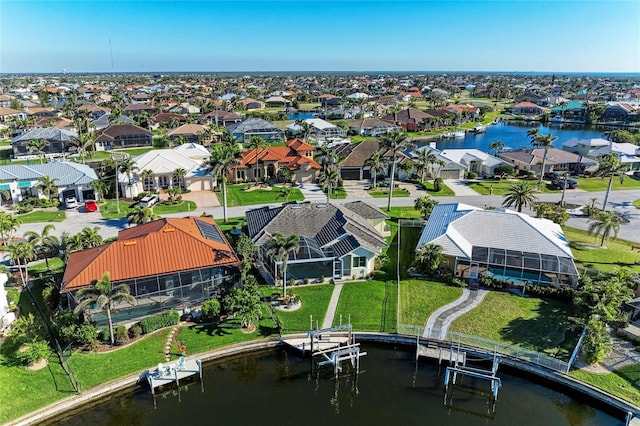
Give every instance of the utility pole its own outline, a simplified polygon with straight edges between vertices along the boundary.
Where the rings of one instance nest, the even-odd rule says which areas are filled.
[[[117,152],[111,153],[111,157],[115,162],[115,178],[116,208],[117,214],[120,214],[119,199],[119,177],[118,160],[121,160],[127,157],[127,153]]]

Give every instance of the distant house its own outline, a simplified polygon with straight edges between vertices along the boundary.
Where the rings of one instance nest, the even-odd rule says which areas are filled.
[[[34,123],[35,127],[54,127],[62,129],[73,130],[74,124],[72,120],[67,119],[63,117],[59,117],[55,116],[56,117],[43,117],[36,119]]]
[[[148,130],[132,124],[115,124],[95,132],[95,138],[96,150],[108,150],[116,148],[143,147],[152,145],[152,133]]]
[[[342,143],[331,147],[332,151],[337,155],[346,158],[339,164],[339,172],[342,179],[347,180],[359,180],[372,178],[370,168],[366,163],[369,158],[376,152],[380,151],[383,157],[390,161],[393,154],[388,150],[381,148],[379,142],[375,140],[366,140],[356,144]],[[403,164],[412,161],[409,156],[399,151],[397,158],[397,164]],[[396,167],[396,172],[399,178],[407,177],[400,167]],[[385,176],[389,174],[386,171]]]
[[[244,116],[239,114],[235,112],[231,112],[222,110],[217,110],[201,116],[203,121],[209,124],[214,124],[224,126],[226,127],[234,124],[242,122],[244,120]]]
[[[340,138],[346,135],[346,132],[342,128],[322,119],[316,118],[303,119],[311,128],[310,138],[318,142],[324,142],[331,139]],[[294,136],[299,136],[303,130],[302,126],[294,122],[287,126],[287,130]]]
[[[158,108],[148,104],[144,103],[133,103],[128,105],[124,108],[124,112],[134,116],[139,114],[144,111],[151,115],[158,113]]]
[[[241,143],[248,140],[253,136],[258,136],[268,142],[281,142],[285,140],[284,131],[266,120],[254,117],[250,117],[243,121],[229,126],[227,128],[237,142]]]
[[[544,109],[532,102],[526,101],[522,101],[512,106],[511,110],[513,114],[520,115],[537,115],[544,114]]]
[[[86,111],[90,114],[90,119],[95,120],[106,114],[110,112],[110,109],[103,107],[98,106],[96,105],[86,104],[76,108],[80,111]]]
[[[567,102],[563,101],[554,106],[551,111],[553,116],[557,116],[569,121],[584,121],[586,114],[586,109],[583,103],[576,101],[571,100]]]
[[[47,157],[53,157],[64,156],[67,152],[70,140],[78,136],[75,131],[53,127],[47,127],[43,128],[35,128],[12,139],[11,144],[13,151],[13,156],[18,157],[31,156],[35,157],[38,155],[28,149],[33,140],[45,140],[49,143],[42,149]]]
[[[90,127],[96,131],[104,129],[108,127],[113,124],[135,124],[134,120],[124,115],[120,115],[117,119],[111,120],[111,113],[107,113],[102,115],[98,118],[90,122]]]
[[[207,128],[199,124],[192,123],[190,124],[185,124],[174,129],[169,130],[167,134],[168,138],[174,143],[180,140],[187,142],[194,143],[209,143],[210,139],[207,135]]]
[[[0,108],[9,108],[13,99],[12,97],[8,95],[3,94],[1,95],[0,96]]]
[[[292,182],[303,183],[314,182],[321,167],[313,158],[314,148],[305,142],[299,139],[293,139],[286,142],[284,147],[280,146],[272,146],[258,150],[254,149],[248,150],[242,153],[242,157],[239,165],[233,167],[230,178],[233,182],[267,178],[270,179],[276,176],[279,170],[284,169],[289,170],[292,174]]]
[[[246,98],[241,101],[244,105],[246,110],[255,110],[264,109],[265,107],[265,103],[261,101],[251,98]]]
[[[3,123],[16,119],[23,119],[28,115],[24,112],[7,107],[0,107],[0,122]]]
[[[265,102],[268,106],[273,107],[286,107],[291,106],[291,101],[281,96],[271,96],[265,100]]]
[[[86,165],[72,162],[58,161],[42,164],[0,166],[0,191],[4,191],[3,198],[4,202],[10,201],[16,203],[31,197],[45,198],[38,179],[47,176],[53,180],[58,190],[58,198],[62,200],[67,197],[74,196],[77,200],[96,199],[91,183],[99,179],[92,168]],[[5,198],[9,193],[11,200]]]
[[[277,207],[266,207],[250,210],[246,212],[248,234],[258,248],[258,260],[268,272],[271,280],[281,279],[280,262],[269,253],[269,238],[276,232],[284,233],[285,237],[296,233],[300,238],[300,249],[289,257],[286,278],[299,280],[323,278],[348,279],[369,277],[373,272],[375,259],[387,245],[384,236],[384,220],[388,217],[378,209],[362,202],[355,202],[342,205],[305,203],[299,204],[287,204]]]
[[[446,264],[456,277],[473,282],[484,275],[497,279],[522,283],[526,282],[543,285],[564,285],[575,286],[578,281],[578,274],[571,249],[561,227],[549,220],[536,218],[507,209],[485,210],[459,203],[452,204],[438,204],[433,210],[428,221],[422,231],[416,250],[426,244],[434,244],[442,247],[446,258]]]
[[[137,304],[119,303],[112,313],[113,322],[117,324],[134,322],[149,315],[165,312],[171,309],[182,313],[200,306],[204,300],[223,297],[227,291],[237,283],[239,278],[239,259],[212,217],[188,217],[184,218],[165,218],[120,231],[117,240],[100,246],[71,253],[62,281],[61,296],[66,299],[66,305],[72,308],[78,304],[77,291],[91,286],[108,271],[113,285],[127,285]],[[88,317],[99,326],[107,325],[105,312],[88,310]]]
[[[493,176],[495,168],[500,165],[510,165],[508,162],[493,156],[483,151],[475,149],[445,149],[439,153],[444,158],[446,163],[455,163],[463,166],[466,172],[472,172],[482,176]],[[451,175],[447,171],[446,165],[440,172],[440,177],[445,178],[452,175],[456,178],[460,178],[460,176],[455,177],[455,170]]]
[[[348,120],[349,124],[349,132],[359,135],[366,136],[379,136],[386,133],[392,133],[401,130],[401,127],[376,118],[364,118],[358,119]]]
[[[425,120],[431,118],[432,116],[420,110],[413,108],[409,108],[398,112],[393,112],[383,116],[381,120],[397,126],[399,126],[409,131],[416,132],[423,129]]]
[[[616,103],[608,106],[603,113],[602,118],[606,121],[614,121],[631,122],[640,121],[640,107],[633,105],[625,103]]]
[[[169,112],[164,112],[156,114],[152,117],[153,128],[157,128],[161,125],[166,124],[165,128],[171,125],[177,126],[182,124],[186,122],[186,116],[182,114],[175,113]]]
[[[530,149],[529,148],[519,150],[499,152],[496,156],[512,165],[518,171],[527,172],[531,171],[538,174],[553,171],[573,171],[578,173],[582,173],[587,169],[597,165],[597,161],[569,152],[555,148],[548,149],[547,159],[545,165],[545,170],[541,170],[544,153],[544,149],[540,148]]]

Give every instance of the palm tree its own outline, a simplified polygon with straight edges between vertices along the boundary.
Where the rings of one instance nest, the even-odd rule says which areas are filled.
[[[155,214],[151,208],[147,207],[143,207],[136,205],[129,213],[127,216],[129,224],[136,223],[134,224],[139,225],[147,223],[158,218],[159,216]]]
[[[416,198],[414,204],[414,208],[419,211],[424,219],[428,220],[434,208],[439,202],[430,197],[431,196],[425,195],[427,196]]]
[[[276,199],[285,198],[285,202],[288,202],[289,197],[291,192],[291,188],[290,187],[282,186],[284,187],[280,187],[278,195],[277,194]]]
[[[415,264],[418,272],[432,274],[436,272],[444,258],[443,247],[436,244],[430,243],[420,246],[416,251]]]
[[[184,190],[185,188],[185,184],[184,179],[187,173],[187,171],[183,168],[179,168],[173,171],[173,185],[178,187]]]
[[[258,173],[259,155],[261,149],[266,149],[268,146],[267,142],[262,138],[258,136],[252,136],[249,140],[247,144],[247,149],[255,149],[255,162],[254,179],[257,185],[258,179]]]
[[[370,168],[370,172],[373,179],[373,188],[377,187],[377,175],[381,172],[385,171],[387,169],[388,165],[387,159],[378,151],[377,151],[372,154],[372,156],[367,159],[364,164]]]
[[[153,170],[149,169],[144,169],[140,174],[143,184],[143,189],[146,191],[151,190],[155,190],[155,183],[153,177],[154,173]]]
[[[536,188],[523,181],[520,181],[506,188],[506,191],[502,205],[506,207],[516,206],[518,212],[522,212],[523,206],[531,207],[538,201],[535,195]]]
[[[82,133],[77,136],[70,139],[69,146],[75,150],[81,158],[83,164],[84,164],[87,151],[94,146],[94,138],[93,134],[89,133]]]
[[[553,142],[558,139],[550,133],[545,135],[536,134],[536,135],[532,142],[533,146],[544,148],[544,151],[540,175],[538,181],[538,187],[541,187],[543,177],[545,170],[549,147],[553,146]]]
[[[52,195],[58,195],[58,188],[56,183],[59,179],[53,179],[47,175],[45,176],[41,176],[38,180],[38,184],[42,189],[42,191],[47,197],[51,202],[52,199]]]
[[[589,219],[588,233],[591,235],[602,235],[601,243],[601,247],[603,246],[606,239],[610,239],[612,233],[615,239],[617,238],[620,227],[620,218],[613,212],[602,211],[594,218]]]
[[[40,163],[42,164],[45,157],[45,148],[49,145],[49,141],[45,139],[31,139],[28,144],[28,150],[37,154],[40,158]]]
[[[539,128],[532,128],[527,131],[527,136],[531,139],[531,143],[534,144],[535,144],[535,140],[536,140],[539,134]]]
[[[127,185],[130,189],[130,193],[131,195],[132,181],[132,175],[138,171],[138,167],[133,160],[129,157],[119,161],[118,166],[119,172],[125,174],[128,180],[128,185]],[[116,185],[118,183],[116,177]]]
[[[101,280],[97,281],[94,286],[81,289],[76,293],[79,303],[74,310],[75,315],[84,312],[89,306],[96,305],[96,309],[100,311],[106,310],[110,334],[110,339],[112,346],[114,343],[114,337],[112,320],[111,315],[112,310],[117,303],[126,302],[131,304],[135,304],[136,300],[130,293],[130,287],[126,284],[121,284],[114,287],[110,280],[110,276],[109,272],[105,272]]]
[[[27,264],[36,258],[34,246],[29,242],[20,241],[22,242],[13,243],[5,246],[10,255],[11,263],[17,266],[22,281],[23,287],[27,287],[29,280],[29,274]]]
[[[418,154],[412,159],[417,163],[417,169],[420,170],[421,176],[421,181],[425,181],[425,171],[429,169],[431,177],[436,177],[433,169],[433,165],[437,165],[442,168],[446,163],[442,160],[438,158],[436,154],[432,151],[426,148],[419,151],[418,150]]]
[[[312,133],[313,129],[311,125],[305,120],[304,119],[300,119],[295,121],[295,125],[299,127],[300,128],[301,138],[306,141],[310,134]]]
[[[235,141],[227,141],[213,146],[212,150],[212,154],[209,160],[204,163],[204,167],[211,171],[212,175],[219,177],[222,183],[223,205],[223,217],[225,224],[227,221],[227,196],[226,187],[227,175],[233,171],[233,166],[240,164],[240,158],[241,154],[237,144]]]
[[[391,133],[386,133],[382,135],[379,141],[382,147],[392,152],[392,159],[389,190],[387,211],[390,211],[393,189],[394,177],[396,166],[396,160],[398,152],[408,145],[408,139],[405,133],[399,132],[393,132]]]
[[[504,144],[502,140],[498,140],[491,142],[488,147],[489,149],[494,151],[494,156],[497,156],[497,152],[503,149],[505,145]]]
[[[599,157],[599,168],[594,174],[594,176],[609,177],[609,181],[605,195],[602,210],[606,211],[608,200],[612,186],[614,176],[619,176],[620,182],[623,184],[625,173],[628,169],[628,164],[621,164],[618,156],[614,152],[601,154]]]
[[[100,180],[96,180],[91,182],[91,187],[95,194],[97,199],[103,199],[108,190],[107,185],[104,181]]]
[[[286,237],[281,232],[274,232],[267,243],[267,253],[271,254],[275,260],[281,262],[282,266],[281,266],[283,286],[283,298],[286,294],[286,276],[287,264],[290,252],[296,252],[300,247],[300,239],[298,235],[292,234]],[[277,264],[276,266],[276,272],[277,270]]]
[[[7,245],[11,238],[14,232],[18,229],[21,224],[20,220],[17,216],[9,214],[3,211],[0,211],[0,237],[4,245]]]
[[[34,246],[37,257],[43,256],[45,260],[47,268],[49,268],[48,260],[51,255],[59,251],[60,244],[60,240],[57,236],[49,235],[51,231],[55,230],[55,226],[52,224],[46,224],[40,234],[35,231],[27,231],[24,235],[28,242]]]
[[[330,201],[332,189],[337,188],[341,182],[341,178],[338,172],[332,168],[328,168],[321,171],[318,175],[318,179],[322,186],[323,186],[323,190],[327,190],[327,203],[331,202]]]

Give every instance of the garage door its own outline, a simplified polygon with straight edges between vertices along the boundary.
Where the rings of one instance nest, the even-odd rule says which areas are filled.
[[[341,168],[341,171],[340,171],[342,179],[347,180],[360,180],[360,169],[358,168]]]
[[[444,169],[440,171],[440,177],[444,179],[460,179],[461,177],[461,170],[455,169]]]

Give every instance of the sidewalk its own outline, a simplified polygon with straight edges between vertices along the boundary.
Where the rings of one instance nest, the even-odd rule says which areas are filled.
[[[449,327],[453,321],[476,307],[480,304],[488,292],[488,290],[471,290],[464,288],[461,297],[450,303],[438,309],[432,313],[427,322],[422,337],[436,339],[445,339]]]
[[[338,303],[343,285],[342,283],[336,283],[334,287],[330,301],[322,324],[322,328],[328,328],[332,327],[333,319],[334,319]]]

